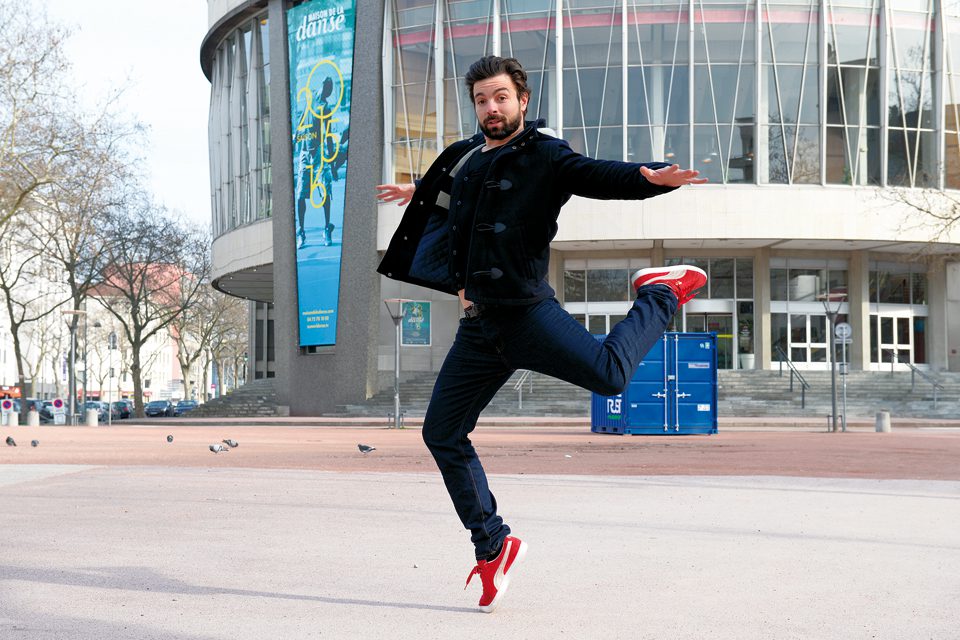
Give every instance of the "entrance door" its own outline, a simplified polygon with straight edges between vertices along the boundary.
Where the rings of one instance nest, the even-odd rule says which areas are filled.
[[[733,369],[733,363],[734,349],[733,314],[686,313],[686,332],[717,332],[717,369]]]
[[[913,363],[912,336],[911,317],[880,315],[872,317],[871,328],[871,345],[877,345],[877,338],[879,338],[879,361],[883,363],[889,363],[894,360],[899,363]],[[879,332],[877,332],[876,324],[879,324]],[[891,354],[896,353],[896,360]]]

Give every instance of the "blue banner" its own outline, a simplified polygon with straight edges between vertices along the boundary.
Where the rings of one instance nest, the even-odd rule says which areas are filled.
[[[348,157],[355,15],[354,0],[312,0],[287,11],[290,79],[291,129],[292,134],[295,230],[297,237],[297,281],[299,312],[299,346],[323,346],[335,344],[338,315],[338,303],[344,219],[344,199]]]

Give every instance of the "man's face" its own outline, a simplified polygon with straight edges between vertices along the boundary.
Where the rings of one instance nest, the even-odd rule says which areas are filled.
[[[473,96],[475,109],[481,130],[488,139],[501,140],[508,138],[522,126],[524,114],[527,107],[528,97],[518,98],[516,89],[510,76],[505,73],[476,82],[473,87]]]

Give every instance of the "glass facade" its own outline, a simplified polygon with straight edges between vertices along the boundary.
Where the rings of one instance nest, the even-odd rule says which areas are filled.
[[[748,2],[652,0],[388,0],[387,18],[393,38],[388,119],[392,164],[384,169],[388,181],[407,181],[420,177],[441,148],[476,131],[475,114],[463,87],[463,74],[474,59],[491,53],[519,58],[528,71],[532,97],[527,117],[540,117],[575,149],[590,156],[638,161],[665,160],[696,168],[714,184],[800,184],[960,188],[960,2],[924,0],[758,0]]]
[[[270,111],[269,104],[270,62],[267,18],[265,13],[246,22],[222,40],[214,55],[211,73],[211,95],[208,130],[210,157],[212,228],[214,237],[236,228],[271,215]]]

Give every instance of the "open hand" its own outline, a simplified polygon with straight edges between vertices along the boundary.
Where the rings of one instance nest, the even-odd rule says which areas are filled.
[[[674,164],[667,167],[654,170],[644,166],[640,168],[640,172],[650,183],[661,186],[674,187],[678,187],[693,184],[703,184],[709,181],[705,178],[696,178],[699,174],[698,170],[686,169],[680,169],[679,165]]]
[[[377,198],[380,202],[395,203],[401,206],[406,205],[412,198],[416,188],[414,184],[403,184],[399,185],[393,184],[383,184],[376,187],[378,191]]]

